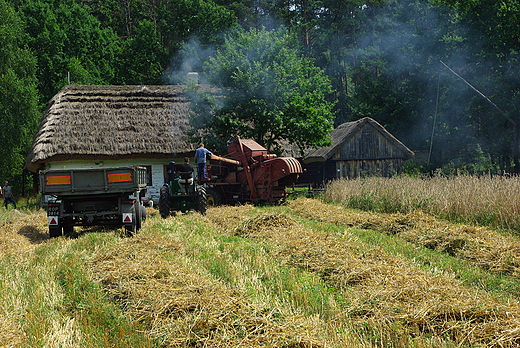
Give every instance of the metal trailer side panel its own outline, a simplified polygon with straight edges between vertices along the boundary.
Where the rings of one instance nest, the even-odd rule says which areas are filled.
[[[58,170],[40,171],[40,191],[45,195],[53,195],[58,196],[67,195],[91,195],[121,193],[130,193],[141,190],[146,187],[146,168],[137,166],[129,166],[125,167],[104,168],[84,169]]]

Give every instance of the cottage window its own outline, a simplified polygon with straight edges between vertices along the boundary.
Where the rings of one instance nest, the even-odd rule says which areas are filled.
[[[139,165],[142,167],[146,168],[146,178],[147,184],[148,186],[152,186],[152,166],[150,165]]]

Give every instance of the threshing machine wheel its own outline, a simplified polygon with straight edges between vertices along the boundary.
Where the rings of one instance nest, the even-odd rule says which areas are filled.
[[[206,191],[207,202],[207,206],[218,206],[223,204],[224,202],[224,198],[222,194],[217,189],[213,188],[207,188]]]

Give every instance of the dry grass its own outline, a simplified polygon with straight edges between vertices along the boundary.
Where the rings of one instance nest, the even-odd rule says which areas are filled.
[[[317,339],[319,326],[314,325],[313,319],[295,315],[282,308],[269,308],[256,303],[252,303],[248,297],[235,291],[224,284],[201,273],[190,267],[190,261],[184,258],[183,245],[174,235],[162,236],[155,234],[142,233],[131,239],[122,240],[118,245],[95,256],[92,261],[92,268],[96,279],[100,281],[112,297],[117,300],[129,315],[139,321],[147,324],[150,335],[161,342],[161,346],[176,347],[323,347],[322,343]],[[176,224],[170,219],[167,223]]]
[[[402,327],[401,334],[422,337],[433,336],[453,340],[456,344],[514,346],[520,343],[520,334],[517,329],[520,324],[520,304],[516,301],[505,303],[484,292],[465,287],[448,274],[428,272],[400,257],[387,254],[378,248],[368,249],[345,230],[343,236],[304,228],[301,223],[283,213],[267,213],[251,217],[243,208],[235,208],[234,217],[243,216],[244,220],[229,232],[245,237],[266,240],[277,247],[272,255],[284,264],[300,267],[321,275],[323,279],[340,289],[345,299],[343,311],[333,321],[353,320],[360,328],[369,323],[383,330],[391,331],[391,327]],[[299,200],[290,203],[290,208],[298,213],[309,212],[306,216],[322,220],[350,221],[348,211],[338,209],[314,200]],[[356,218],[359,224],[365,223],[376,226],[360,213]],[[220,223],[223,219],[218,216],[214,219]],[[208,218],[213,219],[213,211]]]
[[[15,255],[27,253],[31,253],[38,244],[49,238],[45,232],[47,228],[47,219],[46,214],[42,209],[36,213],[21,212],[18,210],[13,210],[10,216],[0,220],[0,256],[11,255]]]
[[[25,347],[29,337],[39,336],[30,340],[49,347],[74,347],[90,342],[85,325],[97,324],[86,321],[85,312],[90,306],[83,303],[72,312],[58,312],[63,306],[60,296],[70,296],[59,291],[59,281],[54,278],[56,264],[69,276],[64,263],[73,251],[82,254],[77,257],[88,261],[83,271],[102,287],[107,299],[117,303],[131,322],[139,322],[141,334],[151,339],[159,347],[376,347],[448,347],[461,346],[484,347],[517,347],[520,343],[520,302],[515,299],[502,300],[485,291],[466,286],[448,270],[437,269],[427,270],[404,256],[386,252],[380,247],[371,247],[356,236],[354,228],[373,229],[409,240],[419,246],[425,246],[470,260],[492,271],[518,275],[516,240],[485,228],[451,224],[417,212],[405,214],[381,214],[353,211],[311,199],[297,199],[282,207],[227,206],[209,209],[206,218],[194,213],[163,219],[154,210],[150,210],[142,232],[131,238],[120,238],[115,234],[98,234],[94,237],[82,236],[75,240],[63,238],[46,241],[46,217],[42,211],[33,214],[15,213],[0,221],[3,227],[0,233],[1,286],[4,291],[0,294],[0,343],[11,342],[16,346]],[[19,281],[23,272],[37,264],[38,269],[26,283]],[[41,318],[41,326],[28,327],[27,322],[37,323]],[[220,273],[211,268],[223,266]]]
[[[13,321],[13,320],[9,319],[4,316],[0,316],[0,347],[4,348],[11,347],[17,347],[21,345],[23,341],[23,335]]]
[[[348,180],[342,179],[329,184],[324,197],[327,201],[344,204],[355,208],[368,209],[381,212],[409,212],[420,210],[432,215],[472,224],[484,224],[496,228],[505,228],[520,231],[520,177],[488,176],[476,176],[462,175],[447,178],[440,176],[429,178],[416,178],[404,176],[389,178],[373,177]]]
[[[41,211],[34,213],[21,212],[18,210],[13,210],[9,214],[5,213],[0,220],[0,258],[10,257],[16,260],[20,267],[26,266],[37,244],[48,238],[45,234],[40,232],[46,228],[46,217],[45,212]],[[26,306],[23,299],[8,292],[7,287],[13,287],[20,291],[17,273],[0,274],[0,289],[2,289],[2,295],[0,295],[0,347],[16,347],[21,345],[25,340],[25,334],[16,321],[24,310]],[[9,282],[9,286],[1,285]]]
[[[450,254],[467,260],[485,269],[498,274],[507,274],[520,279],[520,241],[517,237],[499,233],[489,228],[467,225],[456,224],[435,218],[420,211],[416,211],[404,214],[399,213],[389,214],[355,211],[345,209],[340,206],[332,206],[316,200],[309,200],[304,203],[300,202],[291,204],[292,208],[303,216],[319,221],[352,227],[372,229],[398,236],[414,244]]]

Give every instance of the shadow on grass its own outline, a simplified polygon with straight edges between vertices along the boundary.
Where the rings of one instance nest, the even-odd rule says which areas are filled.
[[[18,234],[23,236],[27,238],[31,243],[35,244],[39,244],[43,242],[49,238],[49,237],[48,233],[42,233],[37,227],[33,226],[24,226],[18,230]]]

